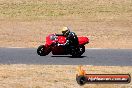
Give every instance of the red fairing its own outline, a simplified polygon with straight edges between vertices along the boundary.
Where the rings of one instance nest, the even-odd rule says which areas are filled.
[[[78,37],[79,45],[86,45],[84,44],[89,43],[89,39],[86,37]],[[58,38],[58,42],[62,44],[66,42],[66,37],[62,36],[59,36]]]
[[[57,42],[61,44],[64,44],[66,41],[66,37],[62,36],[58,36],[57,40],[51,40],[50,37],[51,36],[55,34],[50,34],[50,35],[46,37],[46,44],[44,44],[50,46],[53,42]],[[86,45],[84,44],[89,43],[89,39],[86,37],[78,37],[79,45]]]
[[[64,44],[66,41],[66,37],[62,36],[58,36],[58,41],[60,44]]]
[[[53,41],[51,39],[50,41],[50,36],[52,35],[50,35],[46,37],[46,44],[44,45],[51,45]]]
[[[51,34],[47,36],[46,39],[46,44],[44,44],[50,46],[53,42],[57,42],[57,40],[51,40],[50,37],[51,36],[55,34]]]
[[[78,37],[79,45],[83,45],[87,43],[89,43],[89,41],[88,37]]]

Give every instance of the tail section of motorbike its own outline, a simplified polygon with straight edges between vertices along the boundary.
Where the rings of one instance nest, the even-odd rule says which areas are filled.
[[[66,42],[66,38],[63,36],[56,36],[55,34],[51,34],[47,36],[46,39],[46,44],[44,45],[40,45],[37,50],[37,54],[41,56],[45,56],[49,54],[51,51],[53,55],[68,55],[69,54],[73,56],[74,57],[78,57],[82,55],[85,51],[85,44],[89,43],[89,39],[86,37],[78,37],[79,43],[79,45],[75,46],[67,46],[69,47],[65,46],[58,46],[57,43],[58,43],[62,44]]]

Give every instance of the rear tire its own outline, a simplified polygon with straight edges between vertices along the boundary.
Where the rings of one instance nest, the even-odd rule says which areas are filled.
[[[37,50],[37,54],[41,56],[46,56],[45,50],[45,46],[44,45],[40,45]]]
[[[81,45],[77,48],[79,48],[79,52],[78,53],[82,55],[85,51],[85,46],[83,45]]]
[[[71,49],[71,53],[72,57],[80,57],[85,51],[85,46],[83,45],[81,45],[77,47]]]

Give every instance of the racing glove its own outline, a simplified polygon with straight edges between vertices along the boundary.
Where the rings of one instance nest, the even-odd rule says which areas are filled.
[[[64,46],[64,44],[57,43],[59,44],[56,45],[60,46]]]
[[[68,46],[69,44],[69,40],[66,40],[66,43],[62,44],[59,43],[56,45],[61,46]]]

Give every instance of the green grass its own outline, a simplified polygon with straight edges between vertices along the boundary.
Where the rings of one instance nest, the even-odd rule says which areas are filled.
[[[12,19],[21,18],[41,18],[54,17],[71,16],[77,16],[89,18],[92,17],[102,16],[107,18],[107,16],[118,16],[122,14],[127,14],[127,16],[128,16],[132,15],[132,4],[131,2],[123,3],[100,3],[96,1],[83,0],[81,1],[77,1],[75,2],[73,1],[65,3],[63,2],[41,2],[35,3],[37,2],[32,2],[14,3],[0,3],[0,18],[14,18]]]

